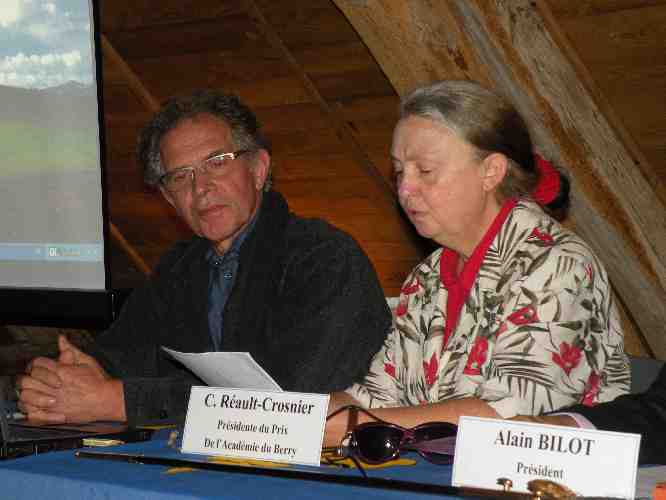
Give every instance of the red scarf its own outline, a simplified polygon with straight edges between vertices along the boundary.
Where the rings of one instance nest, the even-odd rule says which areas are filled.
[[[511,211],[517,203],[516,198],[505,201],[491,225],[458,275],[457,270],[460,255],[447,247],[443,249],[440,259],[440,280],[448,292],[443,348],[447,346],[450,337],[459,319],[462,308],[468,296],[489,247]]]

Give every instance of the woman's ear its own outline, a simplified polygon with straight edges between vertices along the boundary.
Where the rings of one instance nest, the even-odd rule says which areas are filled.
[[[506,156],[500,153],[492,153],[483,160],[482,170],[483,180],[483,187],[487,192],[495,190],[503,180],[508,171],[509,166],[509,162]]]

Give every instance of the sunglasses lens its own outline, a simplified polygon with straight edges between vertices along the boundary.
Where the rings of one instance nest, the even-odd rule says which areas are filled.
[[[356,441],[359,457],[364,461],[368,463],[380,463],[388,461],[392,459],[397,455],[400,443],[403,433],[401,429],[382,424],[373,425],[371,424],[366,424],[357,427],[354,431],[354,436]]]
[[[453,456],[455,448],[455,438],[458,427],[453,424],[442,422],[434,422],[420,425],[413,430],[414,439],[412,445],[426,460],[436,464],[449,464],[453,462]]]
[[[425,459],[434,464],[439,465],[449,465],[453,463],[454,459],[453,455],[444,454],[440,453],[420,452],[420,455]]]
[[[422,424],[413,429],[414,442],[428,441],[431,440],[455,436],[457,432],[457,426],[446,422],[433,422]]]

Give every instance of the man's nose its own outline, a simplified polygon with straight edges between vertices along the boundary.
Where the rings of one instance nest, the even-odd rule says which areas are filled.
[[[192,172],[192,188],[194,192],[202,192],[208,190],[210,186],[210,180],[211,176],[207,175],[203,169],[194,169]]]

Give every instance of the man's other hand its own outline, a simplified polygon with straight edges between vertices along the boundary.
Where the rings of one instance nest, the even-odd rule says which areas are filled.
[[[48,423],[81,423],[99,420],[126,421],[124,402],[123,384],[120,380],[112,379],[95,359],[80,350],[68,341],[63,335],[58,338],[60,353],[57,361],[44,358],[37,358],[28,365],[25,375],[19,378],[17,385],[20,391],[19,407],[27,416],[29,420]]]

